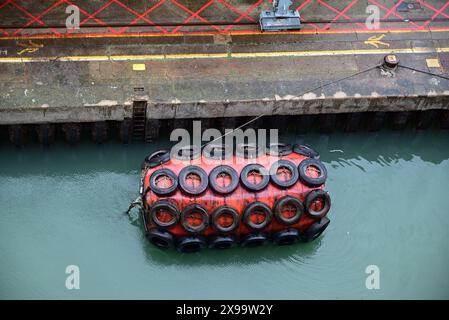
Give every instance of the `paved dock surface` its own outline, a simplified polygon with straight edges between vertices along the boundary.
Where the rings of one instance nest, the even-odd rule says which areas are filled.
[[[256,18],[261,8],[270,4],[262,1],[226,31],[223,27],[238,19],[223,15],[219,30],[211,31],[210,21],[215,15],[208,16],[204,8],[200,16],[210,22],[195,23],[173,12],[174,1],[153,1],[155,6],[158,2],[165,20],[154,25],[136,25],[138,21],[121,33],[107,32],[97,29],[94,22],[101,17],[111,28],[123,24],[124,16],[116,9],[114,18],[111,13],[99,12],[85,22],[88,26],[75,33],[59,35],[58,14],[49,11],[38,19],[39,13],[27,18],[28,25],[19,19],[6,19],[1,27],[4,33],[0,40],[0,124],[55,122],[88,122],[104,120],[121,120],[131,117],[133,100],[148,100],[147,117],[158,119],[238,116],[256,116],[262,114],[304,114],[375,111],[404,111],[448,108],[449,80],[415,70],[441,75],[447,78],[449,74],[449,20],[443,21],[449,4],[443,1],[419,1],[421,9],[408,12],[397,12],[394,5],[384,13],[385,18],[380,30],[367,30],[360,21],[365,17],[366,1],[341,1],[337,11],[322,7],[338,1],[302,1],[301,13],[306,21],[312,21],[300,32],[262,33],[257,30],[257,24],[242,22]],[[402,65],[413,69],[402,68],[389,72],[374,67],[380,64],[384,56],[390,53],[397,53]],[[249,1],[211,1],[210,6],[230,4],[240,12],[248,12]],[[12,1],[13,5],[5,2],[0,7],[0,14],[6,9],[16,11],[19,1]],[[102,1],[91,1],[87,12],[97,12]],[[168,28],[176,25],[181,28],[165,32],[153,31],[157,26]],[[33,28],[38,20],[45,24],[38,32]],[[107,7],[115,6],[126,1],[112,1]],[[145,12],[145,8],[139,8],[135,12]]]
[[[79,33],[121,34],[137,32],[147,32],[159,34],[193,33],[198,32],[224,33],[241,30],[248,31],[257,31],[260,12],[271,8],[271,0],[108,0],[85,1],[81,0],[49,0],[43,1],[13,0],[1,0],[0,5],[0,32],[4,36],[18,37],[33,34],[50,34],[56,36],[75,35]],[[359,30],[366,30],[367,6],[377,6],[381,23],[396,22],[405,22],[404,28],[413,29],[421,29],[449,19],[449,5],[447,1],[437,0],[293,0],[291,8],[300,11],[304,28],[310,30],[346,30],[350,27]],[[68,15],[66,11],[69,5],[75,5],[79,8],[81,29],[69,31],[64,27]],[[389,29],[385,24],[382,29]]]

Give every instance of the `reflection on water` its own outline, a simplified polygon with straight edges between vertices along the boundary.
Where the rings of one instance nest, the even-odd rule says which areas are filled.
[[[0,144],[0,251],[2,255],[2,271],[0,275],[0,298],[280,298],[449,298],[449,281],[446,275],[449,265],[449,255],[447,251],[449,222],[447,189],[449,178],[449,132],[432,130],[417,133],[413,131],[322,135],[316,134],[297,136],[288,133],[281,137],[285,142],[310,144],[320,152],[329,172],[327,188],[332,196],[333,206],[329,215],[332,224],[316,242],[283,247],[237,248],[225,251],[208,250],[190,255],[160,250],[150,245],[144,237],[141,222],[135,215],[130,218],[123,213],[130,201],[137,197],[140,163],[146,154],[166,146],[167,140],[154,144],[124,146],[112,143],[101,146],[85,143],[74,148],[60,143],[47,149],[32,144],[23,150]],[[64,287],[65,267],[70,264],[80,265],[82,290],[68,292]],[[381,271],[381,290],[373,291],[365,289],[365,268],[372,263],[378,265]]]
[[[256,264],[262,261],[270,261],[287,263],[293,261],[301,261],[313,255],[320,245],[320,238],[316,241],[308,243],[302,243],[291,246],[285,246],[277,247],[271,244],[264,247],[250,248],[244,248],[236,247],[230,250],[223,251],[219,250],[208,250],[193,254],[180,254],[172,250],[161,250],[153,246],[148,244],[148,240],[144,236],[144,228],[142,220],[135,209],[130,216],[131,224],[137,228],[140,235],[142,250],[145,251],[148,262],[152,264],[169,265],[178,265],[189,266],[193,268],[210,265],[223,266],[237,262],[246,265]],[[298,259],[299,255],[302,258]]]

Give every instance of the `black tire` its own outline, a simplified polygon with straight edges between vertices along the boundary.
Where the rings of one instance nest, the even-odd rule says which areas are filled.
[[[252,159],[257,157],[260,150],[259,149],[257,145],[258,144],[248,143],[241,143],[236,146],[236,156],[246,159]]]
[[[319,160],[315,159],[304,159],[298,166],[299,175],[299,179],[305,184],[310,187],[318,187],[324,184],[327,178],[327,170],[323,163]],[[310,167],[315,167],[319,172],[319,176],[315,178],[308,175],[306,170]]]
[[[272,165],[270,169],[270,177],[272,182],[277,186],[281,188],[288,188],[293,186],[298,180],[299,176],[298,169],[294,163],[288,160],[279,160],[272,164]],[[279,168],[284,168],[288,170],[291,174],[291,178],[287,180],[285,180],[279,179],[277,172]]]
[[[295,144],[293,147],[293,152],[311,158],[315,159],[319,159],[320,157],[319,153],[312,148],[310,146],[306,145]]]
[[[176,175],[172,170],[165,168],[161,169],[159,169],[153,172],[150,177],[149,184],[150,189],[156,194],[160,196],[169,196],[173,194],[176,190],[178,185],[178,179]],[[172,183],[170,187],[164,188],[157,186],[156,181],[163,176],[164,176],[171,180],[171,184]]]
[[[248,205],[245,210],[243,216],[243,221],[247,226],[253,230],[261,230],[268,226],[271,221],[272,217],[272,212],[268,206],[261,202],[257,201]],[[262,222],[258,223],[251,221],[251,215],[256,211],[262,213],[265,217],[265,218]]]
[[[209,243],[209,248],[216,249],[221,249],[219,250],[231,248],[235,243],[235,239],[234,236],[230,235],[218,235],[210,238]]]
[[[325,216],[329,211],[331,206],[331,201],[330,197],[328,193],[322,190],[313,190],[306,196],[305,203],[305,210],[308,215],[313,218],[321,218]],[[318,200],[316,199],[321,199],[324,203],[322,209],[318,211],[314,211],[311,207],[314,201]]]
[[[207,144],[203,149],[203,154],[205,158],[217,160],[224,160],[228,159],[232,157],[233,153],[232,147],[226,145],[220,144]]]
[[[268,186],[270,178],[269,177],[269,173],[267,169],[261,165],[259,164],[247,164],[242,170],[240,174],[240,179],[243,185],[250,191],[260,191],[264,189]],[[258,183],[254,183],[248,180],[248,174],[252,172],[256,172],[262,176],[262,180]]]
[[[209,183],[212,189],[216,192],[223,195],[231,193],[238,187],[239,182],[239,178],[238,174],[235,169],[227,165],[221,165],[216,167],[210,172],[209,177]],[[222,186],[217,182],[217,178],[222,174],[227,174],[231,179],[231,183],[227,186]]]
[[[181,223],[185,230],[191,233],[199,233],[203,231],[208,227],[209,223],[209,217],[206,209],[202,206],[198,204],[192,204],[187,206],[182,210],[180,219]],[[194,226],[193,226],[187,222],[187,218],[191,216],[194,212],[195,213],[201,218],[201,224]]]
[[[182,253],[192,253],[197,252],[203,249],[207,246],[206,239],[205,241],[204,237],[198,236],[186,236],[188,237],[183,237],[178,240],[176,246],[177,250]]]
[[[218,231],[224,233],[231,232],[235,230],[239,225],[239,216],[238,212],[234,209],[228,206],[221,206],[214,211],[211,216],[211,223],[214,228]],[[231,225],[230,223],[230,225],[226,227],[219,224],[218,220],[222,215],[227,215],[231,216],[233,220]]]
[[[288,195],[277,200],[275,204],[274,214],[277,221],[285,225],[291,225],[297,223],[301,218],[305,210],[303,205],[300,200]],[[283,209],[287,204],[294,207],[296,211],[295,215],[291,217],[285,217],[283,214]]]
[[[301,237],[300,235],[302,241],[307,242],[314,240],[320,236],[325,230],[328,226],[330,222],[330,220],[326,217],[324,217],[310,226],[308,229],[303,232],[302,231]]]
[[[291,228],[288,229],[279,231],[273,234],[273,243],[277,245],[283,246],[284,245],[290,245],[296,243],[300,238],[300,234],[298,230]]]
[[[267,154],[272,156],[276,156],[279,157],[288,155],[292,153],[293,149],[291,144],[275,143],[273,143],[269,145],[267,149]]]
[[[240,245],[243,247],[257,247],[263,245],[268,241],[267,237],[263,234],[257,233],[259,234],[250,234],[244,237],[240,240]]]
[[[199,146],[195,145],[189,145],[179,148],[178,152],[174,153],[173,156],[175,159],[180,160],[187,161],[196,159],[200,157],[201,155],[201,149]]]
[[[208,186],[208,176],[206,172],[201,167],[190,165],[181,170],[179,174],[179,184],[181,189],[187,194],[193,196],[202,194],[206,190]],[[186,181],[189,175],[193,175],[191,174],[198,176],[200,180],[200,184],[196,187],[188,184]]]
[[[142,165],[142,169],[149,168],[153,168],[163,164],[169,161],[170,159],[170,152],[166,150],[159,150],[146,157]]]
[[[150,212],[149,210],[149,215],[152,221],[158,226],[162,228],[168,228],[173,226],[178,223],[179,217],[179,212],[176,206],[171,202],[167,200],[163,199],[164,200],[159,200],[154,203],[151,207]],[[161,211],[159,210],[163,210],[171,216],[171,220],[168,222],[161,221],[158,216],[158,211]]]
[[[169,248],[173,247],[174,243],[174,239],[172,235],[168,232],[164,230],[155,229],[151,229],[147,232],[146,236],[149,241],[154,245],[157,247],[162,248]]]

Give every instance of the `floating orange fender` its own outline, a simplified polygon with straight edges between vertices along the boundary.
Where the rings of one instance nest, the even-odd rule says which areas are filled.
[[[245,246],[253,246],[261,244],[271,239],[277,244],[290,244],[298,240],[309,241],[319,236],[329,224],[329,220],[326,216],[330,209],[331,203],[329,195],[324,189],[327,176],[327,171],[317,152],[306,146],[279,145],[268,149],[266,153],[248,159],[243,153],[227,154],[223,153],[216,157],[207,156],[196,151],[191,147],[187,157],[171,157],[168,151],[159,151],[147,157],[142,167],[142,192],[144,224],[151,242],[159,247],[177,247],[179,251],[186,252],[197,251],[207,246],[217,248],[227,248],[238,242]]]

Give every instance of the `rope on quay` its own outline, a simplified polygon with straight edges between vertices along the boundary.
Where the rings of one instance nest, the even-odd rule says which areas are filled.
[[[430,72],[422,70],[417,69],[412,67],[406,66],[399,64],[398,66],[402,68],[411,70],[417,72],[432,76],[438,77],[447,80],[449,80],[449,77],[443,75],[437,74]]]
[[[329,82],[315,87],[307,90],[299,94],[299,96],[315,91],[337,83],[351,78],[378,68],[381,67],[381,64],[376,64],[376,65],[349,75]],[[241,125],[231,131],[227,132],[219,137],[209,142],[202,145],[201,144],[201,149],[208,145],[209,144],[221,139],[222,138],[230,134],[231,134],[237,130],[242,128],[259,119],[267,115],[262,113]]]

